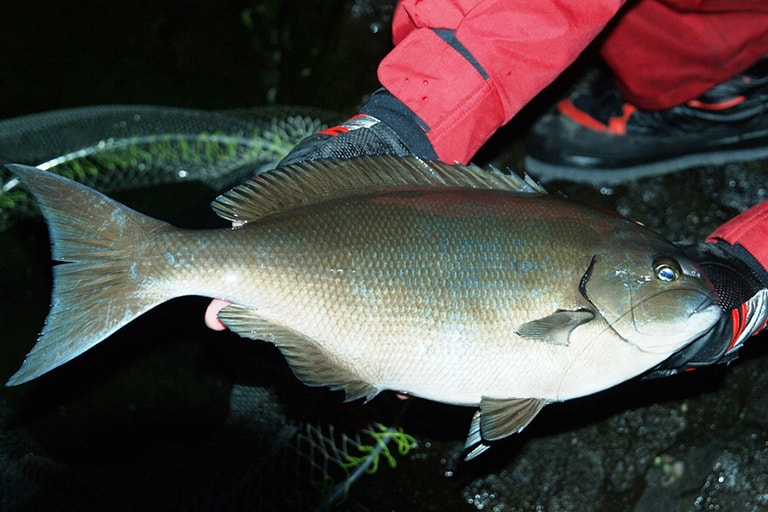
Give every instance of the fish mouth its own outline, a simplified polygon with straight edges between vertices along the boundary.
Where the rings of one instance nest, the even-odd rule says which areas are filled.
[[[713,308],[721,309],[719,302],[719,300],[708,297],[705,297],[703,301],[692,311],[689,317],[691,317],[704,312]]]
[[[691,319],[695,317],[703,319],[712,318],[712,322],[708,322],[710,328],[718,321],[723,314],[723,311],[718,300],[706,299],[690,314],[688,318]],[[702,334],[710,329],[705,329],[701,334]]]

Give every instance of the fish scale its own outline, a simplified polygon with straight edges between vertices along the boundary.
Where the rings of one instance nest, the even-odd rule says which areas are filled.
[[[694,264],[669,242],[631,221],[551,196],[519,177],[409,158],[379,157],[305,164],[261,175],[215,200],[213,210],[233,223],[233,229],[182,230],[135,212],[84,186],[34,168],[12,165],[11,170],[29,187],[49,223],[55,259],[53,306],[37,343],[9,384],[20,384],[72,359],[150,308],[174,297],[193,294],[224,299],[232,303],[218,315],[228,327],[243,336],[276,344],[299,379],[309,385],[344,389],[348,399],[371,398],[387,388],[446,403],[479,407],[468,438],[469,457],[479,455],[492,441],[523,429],[545,404],[595,393],[650,369],[709,329],[720,316],[715,295]],[[109,278],[99,283],[98,302],[93,300],[93,280],[99,274]]]

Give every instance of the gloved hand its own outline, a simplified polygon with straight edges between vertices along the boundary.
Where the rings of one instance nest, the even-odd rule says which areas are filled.
[[[422,127],[417,116],[407,107],[382,87],[374,93],[359,114],[339,125],[325,129],[304,139],[283,158],[278,167],[325,159],[347,159],[365,155],[369,156],[384,155],[405,156],[414,155],[427,160],[434,160],[438,158]],[[213,299],[207,308],[205,315],[205,323],[211,329],[220,331],[227,328],[218,319],[218,312],[230,303],[220,299]]]
[[[395,97],[382,88],[374,93],[359,114],[339,125],[323,130],[304,139],[279,163],[277,167],[323,159],[347,159],[359,156],[391,155],[402,156],[415,155],[427,160],[436,160],[437,156],[415,114]]]
[[[664,377],[699,367],[732,362],[737,356],[739,349],[746,339],[764,329],[768,320],[768,272],[765,267],[768,263],[768,200],[739,215],[716,230],[706,241],[688,249],[689,254],[700,266],[713,285],[719,297],[723,315],[720,321],[706,334],[679,351],[656,368],[645,374],[646,378]]]

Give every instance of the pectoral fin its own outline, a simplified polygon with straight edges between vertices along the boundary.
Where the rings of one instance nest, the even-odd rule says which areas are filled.
[[[570,333],[578,326],[592,320],[595,316],[594,312],[584,309],[572,311],[559,310],[545,317],[522,324],[517,330],[517,334],[523,337],[558,345],[568,345]]]
[[[296,376],[305,384],[311,386],[328,386],[334,389],[341,389],[345,391],[347,402],[363,397],[367,400],[372,399],[379,391],[376,387],[362,380],[358,376],[338,362],[332,355],[313,339],[299,332],[274,323],[259,316],[256,310],[231,304],[219,313],[219,319],[229,328],[241,336],[253,339],[271,342],[278,347]]]
[[[469,460],[479,455],[490,447],[485,441],[495,441],[519,432],[525,428],[549,401],[545,399],[537,398],[513,399],[497,399],[482,397],[480,407],[473,417],[464,449],[472,450],[465,456],[465,460]]]

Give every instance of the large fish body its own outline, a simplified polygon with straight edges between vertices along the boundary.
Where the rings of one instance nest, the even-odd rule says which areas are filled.
[[[214,211],[233,222],[233,229],[186,231],[137,213],[91,189],[48,172],[20,165],[11,169],[32,192],[49,224],[54,259],[65,263],[55,266],[52,307],[38,342],[9,384],[26,382],[72,359],[153,306],[177,296],[194,295],[221,298],[233,303],[219,314],[223,322],[241,335],[275,343],[302,382],[344,389],[348,398],[372,397],[386,388],[446,403],[480,407],[467,441],[483,450],[488,442],[521,430],[545,404],[587,395],[615,385],[648,370],[711,328],[722,314],[709,284],[685,254],[656,234],[631,221],[551,196],[520,177],[418,160],[381,157],[303,165],[263,174],[215,200]]]

